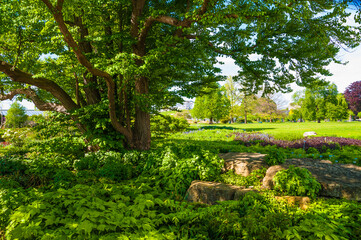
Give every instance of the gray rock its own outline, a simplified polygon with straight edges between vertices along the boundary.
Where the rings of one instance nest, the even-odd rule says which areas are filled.
[[[224,159],[225,163],[223,171],[225,172],[231,170],[232,170],[237,174],[247,177],[252,171],[263,168],[268,168],[269,166],[265,163],[264,158],[267,154],[251,153],[241,153],[231,152],[229,153],[219,154],[220,157]]]
[[[303,135],[303,137],[314,136],[318,135],[316,133],[316,132],[311,131],[309,132],[305,132]]]
[[[263,180],[263,187],[270,189],[273,189],[273,178],[278,171],[286,169],[291,165],[308,169],[321,185],[322,187],[319,193],[320,196],[338,198],[344,198],[350,200],[354,200],[361,201],[361,167],[350,164],[332,164],[332,162],[327,160],[301,159],[289,159],[283,164],[270,167],[267,171],[264,179]]]
[[[187,191],[186,195],[186,199],[191,202],[195,202],[213,205],[217,203],[217,201],[238,200],[242,196],[243,196],[248,192],[253,191],[257,191],[252,189],[247,189],[243,187],[232,185],[221,183],[214,182],[200,181],[196,180],[191,183],[191,185]]]

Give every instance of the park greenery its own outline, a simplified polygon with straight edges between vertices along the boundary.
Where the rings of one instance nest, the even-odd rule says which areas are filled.
[[[147,150],[151,145],[150,115],[162,109],[183,101],[183,97],[191,98],[200,95],[204,88],[211,87],[217,82],[224,79],[216,63],[221,63],[220,57],[231,57],[240,70],[235,78],[244,88],[247,94],[255,94],[262,90],[266,94],[273,91],[282,92],[290,91],[289,84],[295,81],[299,86],[311,87],[323,77],[331,74],[327,67],[330,62],[339,62],[336,57],[341,48],[354,48],[359,44],[360,36],[357,26],[349,26],[346,22],[350,14],[347,9],[351,1],[268,1],[260,3],[256,1],[218,1],[212,0],[190,1],[157,1],[135,0],[130,1],[38,0],[5,0],[0,7],[0,56],[1,100],[17,98],[31,100],[39,110],[66,112],[77,122],[76,127],[87,137],[87,141],[93,143],[98,141],[100,135],[106,135],[130,149]],[[100,123],[102,127],[92,131]],[[356,13],[355,21],[361,20]]]
[[[179,1],[127,0],[116,1],[102,0],[4,0],[0,5],[0,99],[31,100],[38,109],[47,113],[27,119],[23,108],[16,101],[6,115],[6,128],[0,130],[0,239],[246,239],[361,239],[361,202],[339,199],[327,199],[319,196],[320,185],[307,169],[292,167],[277,173],[273,191],[260,188],[267,169],[256,170],[247,177],[240,176],[231,171],[223,172],[224,162],[219,153],[246,152],[267,154],[264,160],[270,165],[278,165],[291,158],[329,160],[334,164],[353,164],[361,167],[361,139],[360,122],[351,120],[361,116],[359,82],[351,84],[344,93],[339,93],[335,85],[321,79],[332,74],[326,67],[332,62],[341,63],[336,58],[341,48],[354,48],[360,44],[360,28],[347,25],[348,7],[353,1],[249,1],[183,0]],[[249,192],[238,199],[211,205],[189,202],[187,190],[194,180],[213,181],[255,188],[258,192]],[[279,93],[291,91],[289,84],[295,82],[306,89],[295,94],[291,109],[284,109]],[[311,204],[305,209],[276,199],[277,195],[311,196]],[[231,57],[240,69],[237,76],[220,76],[221,57]],[[189,111],[173,110],[177,103],[182,103],[185,98],[195,98],[195,107]],[[317,137],[303,138],[305,131],[317,131]],[[357,12],[354,20],[361,22]],[[218,83],[226,79],[223,87]]]
[[[161,136],[156,132],[149,151],[124,150],[120,151],[111,150],[92,152],[85,152],[84,137],[75,126],[69,127],[69,119],[65,116],[49,115],[38,118],[36,126],[31,128],[9,129],[5,135],[10,144],[1,148],[0,169],[0,236],[6,239],[141,239],[298,239],[357,239],[360,234],[361,225],[360,212],[361,206],[359,202],[336,199],[325,199],[317,197],[319,186],[310,176],[308,171],[292,168],[279,174],[276,189],[262,194],[250,193],[236,201],[230,201],[211,206],[187,202],[186,190],[193,180],[216,181],[243,186],[260,186],[266,169],[257,170],[248,177],[243,177],[230,172],[222,173],[223,160],[217,154],[231,151],[240,152],[256,152],[270,154],[271,160],[278,164],[286,158],[302,158],[328,159],[335,163],[348,163],[361,165],[361,144],[356,142],[345,145],[339,144],[334,148],[322,147],[294,148],[273,146],[270,142],[260,140],[259,136],[266,140],[273,137],[266,132],[277,131],[280,139],[291,141],[296,138],[300,139],[304,130],[315,126],[328,132],[330,127],[339,130],[331,135],[341,138],[344,127],[351,134],[348,139],[361,139],[360,133],[350,130],[360,127],[358,122],[331,122],[228,124],[202,124],[192,125],[185,131],[181,130],[176,134],[172,128],[168,128],[169,133]],[[283,194],[308,195],[312,197],[312,203],[306,210],[275,200],[274,196]],[[173,119],[156,116],[167,121],[156,119],[157,124],[168,126]],[[248,141],[243,143],[236,138],[241,133],[250,135]],[[297,133],[288,137],[287,130],[292,126],[299,129]],[[179,120],[172,123],[177,125]]]

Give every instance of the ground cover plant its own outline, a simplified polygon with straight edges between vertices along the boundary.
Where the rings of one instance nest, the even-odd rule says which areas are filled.
[[[265,173],[265,169],[253,172],[248,178],[240,177],[231,172],[221,173],[223,163],[217,154],[221,152],[235,151],[244,152],[280,152],[288,157],[293,155],[302,157],[320,154],[317,149],[286,149],[273,146],[263,146],[259,144],[248,146],[240,144],[231,133],[236,131],[230,125],[199,129],[191,128],[185,132],[173,134],[153,142],[151,150],[144,152],[126,150],[118,151],[110,151],[84,152],[86,145],[76,145],[80,137],[75,133],[69,136],[66,129],[59,127],[54,128],[48,139],[43,139],[33,132],[42,131],[41,127],[29,131],[32,141],[25,141],[21,146],[4,146],[0,163],[0,236],[6,239],[193,239],[359,239],[361,226],[361,206],[358,202],[342,200],[315,198],[308,209],[304,210],[276,200],[272,191],[261,194],[251,193],[236,201],[223,202],[218,205],[210,206],[185,202],[186,191],[193,180],[219,181],[244,186],[259,186]],[[339,150],[329,150],[330,154],[348,148],[358,152],[360,147],[340,146]],[[52,138],[63,143],[51,148]],[[295,179],[291,173],[282,179]],[[312,193],[316,193],[315,188],[310,188]]]

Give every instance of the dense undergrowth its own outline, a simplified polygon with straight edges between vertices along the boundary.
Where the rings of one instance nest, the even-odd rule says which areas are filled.
[[[307,157],[328,153],[340,161],[349,162],[348,158],[342,160],[341,156],[351,149],[359,154],[360,148],[340,146],[340,148],[323,152],[299,149],[297,150],[258,145],[250,146],[241,145],[229,134],[231,130],[224,129],[204,130],[174,134],[154,142],[151,150],[145,152],[129,151],[121,149],[85,153],[81,136],[59,126],[48,129],[46,138],[42,133],[42,126],[27,132],[27,139],[15,137],[24,130],[19,130],[6,140],[18,143],[1,148],[0,171],[0,238],[9,239],[336,239],[361,239],[361,204],[353,201],[315,198],[307,211],[274,199],[275,192],[249,193],[237,201],[230,201],[211,206],[186,201],[186,191],[193,180],[221,181],[227,183],[248,186],[259,186],[266,169],[256,171],[246,178],[238,176],[231,172],[222,173],[223,160],[218,157],[218,153],[233,151],[260,152],[264,153],[281,151],[286,156],[300,155]]]

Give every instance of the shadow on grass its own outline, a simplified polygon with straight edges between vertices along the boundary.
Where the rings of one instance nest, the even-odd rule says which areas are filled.
[[[226,126],[202,126],[198,128],[192,127],[192,129],[196,129],[213,130],[239,130],[247,132],[251,132],[258,131],[274,129],[276,128],[244,128],[240,127]]]
[[[159,141],[155,144],[156,148],[163,144],[168,145],[172,145],[172,144],[176,145],[185,146],[192,146],[192,148],[196,149],[200,148],[208,150],[212,152],[218,153],[237,152],[243,151],[244,152],[246,147],[236,141],[231,141],[209,140],[203,140],[181,139],[171,139],[167,138],[169,139],[164,139]]]

